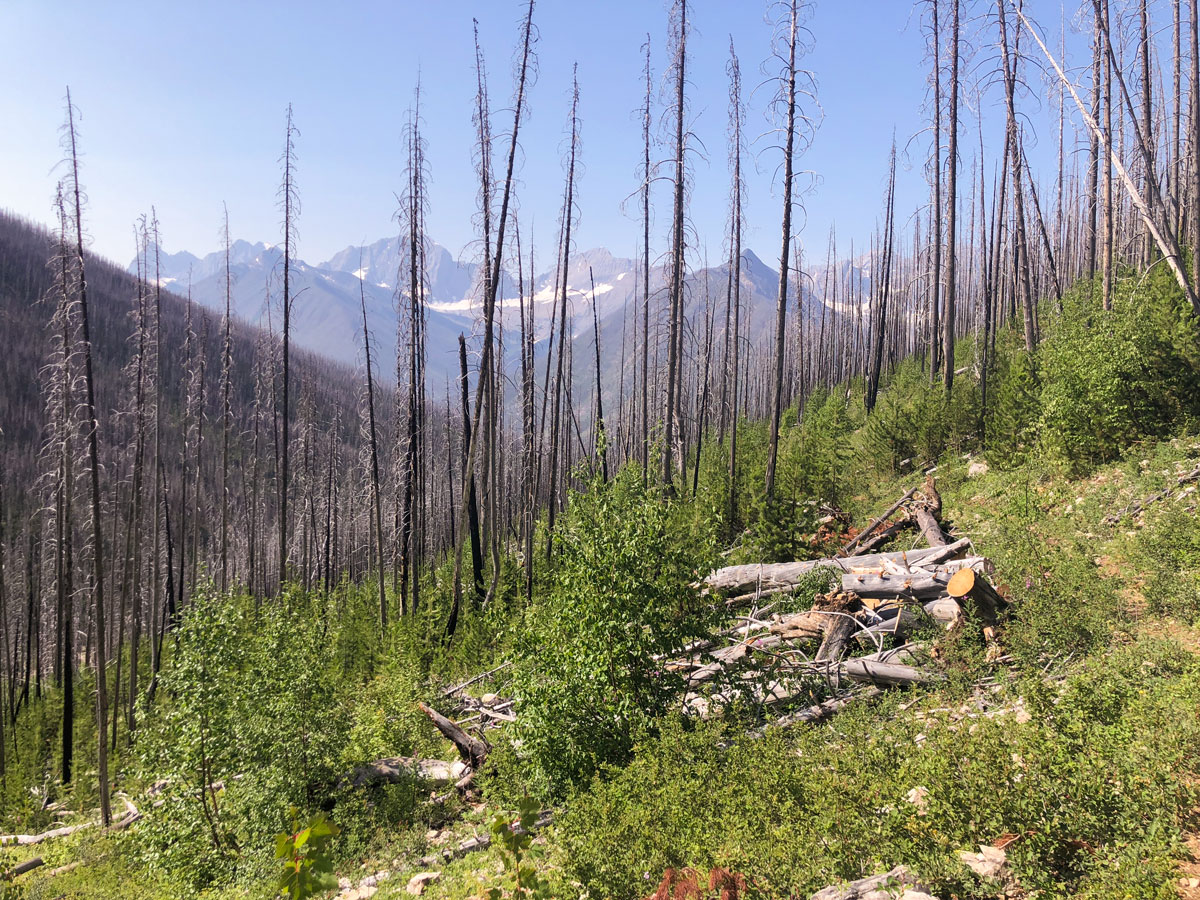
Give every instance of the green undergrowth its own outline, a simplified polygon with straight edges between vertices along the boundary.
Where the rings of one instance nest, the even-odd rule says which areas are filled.
[[[132,743],[122,720],[112,767],[117,787],[136,799],[146,818],[124,833],[85,832],[34,848],[0,849],[4,870],[39,852],[53,865],[85,863],[52,879],[34,872],[4,889],[34,897],[267,897],[276,878],[273,839],[297,808],[302,818],[325,811],[341,830],[329,847],[337,872],[353,884],[381,869],[393,873],[375,896],[398,897],[426,854],[486,830],[494,812],[538,805],[556,808],[557,822],[530,847],[540,889],[561,897],[634,898],[651,894],[667,867],[724,867],[744,873],[758,897],[802,897],[822,886],[907,863],[941,896],[990,897],[1007,888],[1052,897],[1169,898],[1181,837],[1197,804],[1200,748],[1200,533],[1195,500],[1175,479],[1200,464],[1200,340],[1173,284],[1157,271],[1121,278],[1110,312],[1087,283],[1043,308],[1042,344],[1030,355],[1016,326],[999,329],[984,385],[977,339],[959,341],[955,385],[948,394],[915,357],[886,374],[876,409],[866,412],[861,381],[817,392],[784,415],[775,498],[763,500],[768,433],[763,423],[739,423],[739,462],[731,482],[728,436],[711,436],[672,492],[645,485],[635,464],[605,484],[584,470],[552,534],[539,522],[537,578],[527,601],[518,556],[502,554],[496,594],[486,608],[466,601],[453,641],[443,637],[453,578],[450,559],[425,574],[416,606],[380,633],[377,584],[343,582],[328,593],[295,589],[266,601],[204,589],[165,646],[154,707],[136,709],[140,730]],[[689,587],[716,565],[827,556],[843,544],[845,524],[863,525],[934,468],[946,525],[996,564],[993,579],[1011,601],[999,658],[985,653],[977,621],[936,645],[945,683],[849,706],[825,724],[746,737],[770,718],[760,709],[733,707],[705,723],[680,716],[681,681],[662,661],[687,642],[730,623],[729,613]],[[456,757],[416,707],[422,701],[445,706],[444,688],[510,662],[469,690],[515,697],[517,724],[489,734],[494,746],[480,781],[483,805],[431,802],[429,786],[404,777],[387,787],[351,788],[344,775],[365,762],[387,756]],[[57,782],[61,696],[49,686],[21,719],[0,800],[6,830],[33,831],[95,817],[92,685],[77,685],[76,780],[66,787]],[[494,849],[445,864],[426,897],[460,899],[513,888],[501,854]],[[958,859],[957,851],[1005,843],[1008,883],[981,881]],[[819,575],[773,609],[802,610],[823,586]],[[1110,526],[1104,519],[1165,488],[1166,498]],[[911,530],[888,549],[919,546]],[[816,683],[808,704],[828,694]],[[147,653],[138,678],[149,684]]]

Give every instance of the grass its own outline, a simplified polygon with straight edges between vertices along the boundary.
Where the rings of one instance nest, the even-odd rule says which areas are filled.
[[[1074,478],[1038,460],[969,476],[972,457],[943,456],[937,474],[947,520],[997,563],[998,579],[1015,601],[1004,639],[1013,664],[994,668],[977,652],[948,650],[952,681],[936,690],[893,694],[872,705],[852,706],[827,724],[747,740],[736,725],[666,720],[660,735],[642,740],[628,766],[606,770],[567,799],[557,825],[538,840],[545,853],[539,865],[559,896],[632,898],[649,895],[667,866],[724,866],[747,873],[761,896],[802,896],[827,884],[908,863],[943,896],[986,897],[1006,889],[1024,897],[1173,898],[1186,835],[1194,833],[1200,771],[1200,533],[1192,494],[1153,505],[1140,518],[1105,527],[1103,517],[1163,488],[1200,457],[1200,442],[1186,436],[1136,445],[1124,459]],[[189,895],[189,889],[145,865],[132,849],[133,836],[83,832],[67,839],[0,851],[3,869],[40,854],[48,865],[3,889],[29,897],[157,898]],[[435,841],[448,845],[485,830],[490,808],[468,808],[461,820],[440,830],[421,820],[397,822],[344,849],[340,875],[354,884],[380,869],[391,872],[375,897],[400,897]],[[471,897],[502,881],[500,855],[489,849],[434,868],[443,875],[424,892],[431,899]],[[847,474],[842,502],[856,523],[866,522],[919,479],[864,470]],[[986,843],[1005,843],[1010,865],[1003,880],[979,879],[957,856]],[[272,896],[271,883],[257,879],[207,891],[213,899]],[[45,877],[51,867],[78,860],[85,864],[64,876]],[[486,795],[490,802],[512,802],[499,788]]]

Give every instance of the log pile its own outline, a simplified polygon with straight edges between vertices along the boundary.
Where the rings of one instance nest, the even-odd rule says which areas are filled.
[[[703,718],[736,701],[770,709],[812,694],[823,683],[835,693],[829,704],[833,712],[859,692],[942,681],[928,642],[912,643],[918,634],[955,629],[967,614],[980,620],[988,645],[996,644],[999,623],[1006,601],[988,581],[995,568],[987,558],[973,554],[969,538],[953,539],[941,522],[942,500],[930,475],[920,489],[912,488],[843,547],[843,552],[859,550],[856,555],[782,563],[730,566],[715,570],[698,585],[707,595],[722,599],[729,608],[751,608],[724,647],[711,642],[691,648],[683,657],[665,662],[666,669],[687,675],[684,708]],[[810,608],[790,615],[766,613],[775,603],[822,569],[828,573],[831,589],[816,596]],[[929,547],[897,552],[873,552],[899,526],[917,528]],[[820,705],[799,711],[796,721],[810,721],[827,714]]]
[[[919,488],[912,488],[843,547],[838,555],[844,557],[853,552],[859,555],[869,553],[888,542],[907,529],[918,528],[930,547],[940,547],[954,542],[942,526],[941,519],[942,501],[933,478],[932,469],[927,472],[924,484]]]

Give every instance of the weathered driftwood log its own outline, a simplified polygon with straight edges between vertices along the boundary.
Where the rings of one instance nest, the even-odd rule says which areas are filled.
[[[878,548],[886,544],[902,531],[914,527],[914,520],[906,514],[903,518],[897,520],[886,528],[879,531],[872,537],[861,544],[856,548],[859,553],[864,554],[873,552]]]
[[[456,782],[469,772],[468,766],[460,761],[450,762],[432,759],[419,759],[408,757],[391,757],[377,760],[358,767],[343,775],[339,783],[357,787],[364,787],[379,784],[393,784],[413,779],[436,786],[440,786]]]
[[[471,769],[479,770],[486,758],[490,748],[486,742],[469,734],[459,726],[424,703],[418,703],[419,707],[444,736],[456,746],[463,760]]]
[[[930,624],[931,618],[920,605],[909,603],[899,608],[896,615],[860,630],[855,636],[860,644],[875,645],[878,637],[889,636],[901,641],[905,640],[915,631],[921,627]]]
[[[874,891],[891,887],[908,887],[924,893],[925,888],[919,884],[915,876],[904,866],[897,866],[888,872],[860,879],[846,884],[827,887],[813,894],[810,900],[859,900]]]
[[[883,693],[883,689],[873,686],[868,688],[859,688],[852,692],[846,691],[821,703],[787,714],[772,722],[767,726],[780,728],[798,724],[814,724],[828,719],[852,702],[860,702],[875,698]],[[752,737],[762,735],[765,729],[757,729],[749,733]]]
[[[813,640],[828,635],[839,616],[830,614],[848,614],[857,616],[863,609],[861,599],[856,594],[839,591],[834,591],[829,593],[817,595],[810,610],[799,613],[771,626],[770,632],[788,641]]]
[[[924,604],[924,610],[935,620],[947,626],[953,625],[963,613],[957,600],[949,597],[945,597],[930,601]]]
[[[913,496],[917,489],[915,487],[909,489],[903,496],[889,507],[885,512],[875,519],[861,532],[853,539],[843,546],[837,555],[844,557],[854,550],[868,538],[884,522],[892,515],[907,501]]]
[[[96,826],[98,822],[86,822],[79,824],[52,829],[38,834],[20,834],[0,835],[0,846],[14,844],[23,846],[39,844],[47,840],[68,836],[82,830],[88,829]]]
[[[953,560],[931,567],[910,567],[908,571],[848,573],[842,576],[842,590],[854,592],[864,598],[909,598],[926,600],[935,599],[945,593],[946,587],[954,573],[963,569],[982,571],[991,567],[990,561],[983,557],[969,557],[961,560]]]
[[[934,548],[863,555],[843,558],[831,558],[783,563],[729,566],[715,570],[704,579],[701,585],[708,591],[731,597],[746,593],[763,595],[778,589],[791,590],[807,575],[819,567],[827,567],[847,573],[864,573],[878,571],[889,564],[912,568],[943,562],[970,547],[970,541],[964,538],[951,544]]]
[[[954,540],[943,530],[940,520],[942,505],[941,497],[937,490],[933,476],[928,475],[922,489],[922,498],[913,505],[914,515],[918,526],[930,547],[939,547],[949,545]]]
[[[465,681],[448,688],[443,692],[443,696],[450,697],[477,683],[493,676],[511,665],[511,661],[507,661],[492,669],[479,674]]]
[[[941,673],[927,671],[908,665],[865,658],[847,660],[842,666],[842,673],[851,680],[870,684],[893,686],[902,686],[943,680],[945,676]]]
[[[819,649],[814,659],[815,662],[837,662],[845,654],[847,645],[854,635],[862,626],[853,616],[851,610],[834,614],[830,616],[832,620],[826,628],[825,636]]]
[[[950,580],[946,588],[948,595],[961,603],[968,604],[973,608],[983,624],[983,635],[989,643],[995,640],[999,611],[1006,603],[981,573],[967,567],[955,573]]]

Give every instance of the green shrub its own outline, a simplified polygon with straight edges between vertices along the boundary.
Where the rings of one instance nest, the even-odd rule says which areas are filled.
[[[1023,688],[1023,703],[1008,695],[1009,714],[992,718],[933,715],[924,720],[888,715],[888,708],[847,708],[830,729],[802,728],[752,741],[713,724],[690,728],[677,721],[637,748],[634,762],[575,796],[560,824],[561,863],[591,896],[633,898],[647,894],[668,866],[725,867],[749,875],[766,897],[806,896],[822,886],[879,872],[901,863],[914,868],[939,896],[994,897],[1000,885],[975,878],[957,858],[957,852],[1010,835],[1009,861],[1023,889],[1051,896],[1171,897],[1172,873],[1167,864],[1196,793],[1185,775],[1200,773],[1200,723],[1193,711],[1200,694],[1200,666],[1194,656],[1145,640],[1098,661],[1060,690],[1036,678]]]
[[[161,780],[160,805],[134,832],[144,864],[194,887],[223,883],[242,873],[262,878],[270,864],[265,838],[287,827],[293,806],[308,815],[327,802],[341,773],[365,760],[353,754],[383,746],[366,738],[365,709],[359,709],[357,727],[349,712],[353,681],[345,680],[340,664],[347,645],[339,630],[357,628],[358,615],[344,607],[342,619],[334,618],[323,596],[292,591],[258,606],[246,596],[223,596],[208,587],[198,592],[175,634],[176,644],[170,664],[159,674],[158,703],[144,723],[138,745],[146,781]],[[370,592],[352,592],[339,602],[370,604]],[[401,722],[381,729],[388,738],[408,732]]]
[[[517,642],[520,663],[514,681],[521,753],[532,765],[531,777],[540,791],[556,793],[588,777],[603,764],[624,761],[638,736],[653,730],[655,720],[675,701],[683,679],[660,666],[658,655],[677,650],[686,640],[704,633],[707,615],[690,584],[711,557],[711,539],[701,544],[680,527],[678,508],[656,489],[642,487],[640,473],[630,467],[608,485],[595,481],[587,493],[572,495],[568,513],[555,533],[555,560],[550,595],[526,620]]]
[[[1053,317],[1037,353],[1042,392],[1041,432],[1044,445],[1077,473],[1096,463],[1115,459],[1136,439],[1163,434],[1185,415],[1194,415],[1198,401],[1197,332],[1193,316],[1185,308],[1178,288],[1162,270],[1154,270],[1141,277],[1129,277],[1118,282],[1111,311],[1103,310],[1090,284],[1082,284],[1063,297],[1063,314]]]

